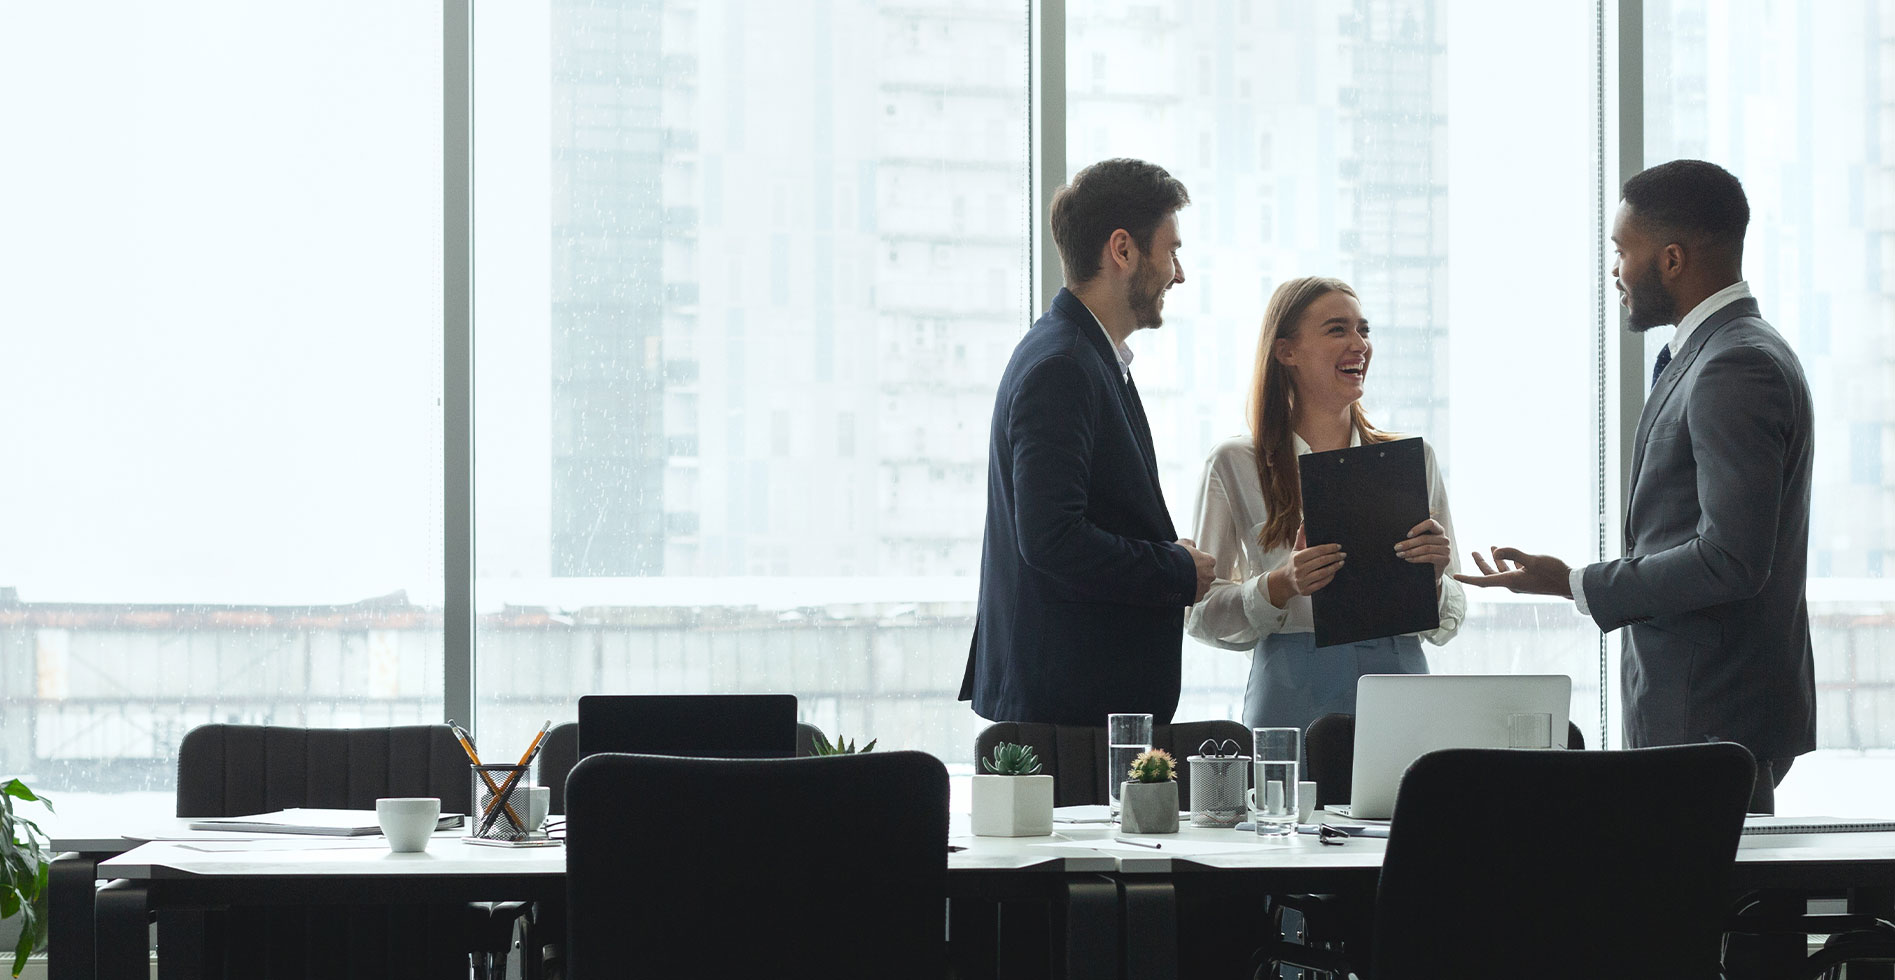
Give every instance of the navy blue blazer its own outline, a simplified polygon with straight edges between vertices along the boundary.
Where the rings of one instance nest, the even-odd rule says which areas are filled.
[[[1183,612],[1195,596],[1196,568],[1177,537],[1160,489],[1150,432],[1135,386],[1123,379],[1108,338],[1086,307],[1064,288],[1015,349],[999,385],[991,425],[988,494],[977,621],[961,696],[988,720],[1101,725],[1111,712],[1149,712],[1159,724],[1170,722],[1179,698]]]

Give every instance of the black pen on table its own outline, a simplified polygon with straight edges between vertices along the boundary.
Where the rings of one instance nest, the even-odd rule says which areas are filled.
[[[552,723],[548,719],[544,724],[515,768],[495,792],[494,800],[489,802],[489,808],[476,833],[476,837],[485,837],[501,814],[502,809],[511,810],[510,804],[503,808],[494,808],[491,803],[510,799],[510,792],[536,756]],[[521,826],[515,816],[516,826]]]

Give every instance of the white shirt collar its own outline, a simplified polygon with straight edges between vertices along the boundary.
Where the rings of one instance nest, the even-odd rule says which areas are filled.
[[[1308,454],[1313,451],[1309,444],[1299,435],[1292,432],[1294,448],[1298,456]],[[1350,429],[1350,437],[1349,448],[1356,448],[1361,445],[1360,432],[1352,425]]]
[[[1747,281],[1739,280],[1706,298],[1680,320],[1668,347],[1674,357],[1681,352],[1691,333],[1715,312],[1737,300],[1754,298],[1748,287]]]
[[[1128,345],[1114,342],[1109,332],[1105,330],[1102,322],[1087,306],[1087,311],[1093,318],[1099,328],[1116,354],[1122,382],[1129,381],[1129,367],[1134,355]],[[1085,305],[1081,300],[1081,306]]]

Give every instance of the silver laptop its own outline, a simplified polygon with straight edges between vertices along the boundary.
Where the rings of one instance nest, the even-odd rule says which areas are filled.
[[[1507,748],[1510,744],[1510,715],[1525,713],[1550,715],[1550,740],[1553,747],[1566,747],[1572,682],[1567,675],[1482,675],[1412,674],[1408,675],[1363,675],[1358,682],[1351,802],[1345,814],[1357,819],[1386,819],[1392,816],[1399,782],[1406,768],[1424,753],[1442,748]]]

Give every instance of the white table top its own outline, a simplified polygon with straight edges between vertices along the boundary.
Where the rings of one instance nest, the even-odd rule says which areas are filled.
[[[99,849],[124,852],[99,864],[99,877],[144,879],[181,873],[197,875],[260,874],[289,876],[346,874],[399,875],[561,874],[564,870],[564,847],[510,849],[463,843],[461,831],[439,831],[424,854],[392,854],[381,837],[336,838],[289,835],[247,835],[187,830],[183,820],[153,822],[127,837],[98,839]],[[951,818],[949,843],[964,849],[949,854],[950,871],[1033,870],[1073,873],[1169,873],[1176,862],[1207,869],[1364,869],[1380,867],[1386,840],[1356,836],[1340,846],[1322,845],[1314,835],[1299,834],[1286,838],[1260,838],[1249,832],[1191,827],[1185,820],[1175,835],[1120,835],[1113,826],[1058,824],[1052,836],[1017,838],[974,837],[963,814]],[[1747,835],[1740,840],[1737,863],[1787,864],[1855,862],[1895,866],[1895,832]],[[1119,843],[1120,838],[1158,844],[1152,849]],[[60,847],[74,850],[74,838],[61,838]]]

